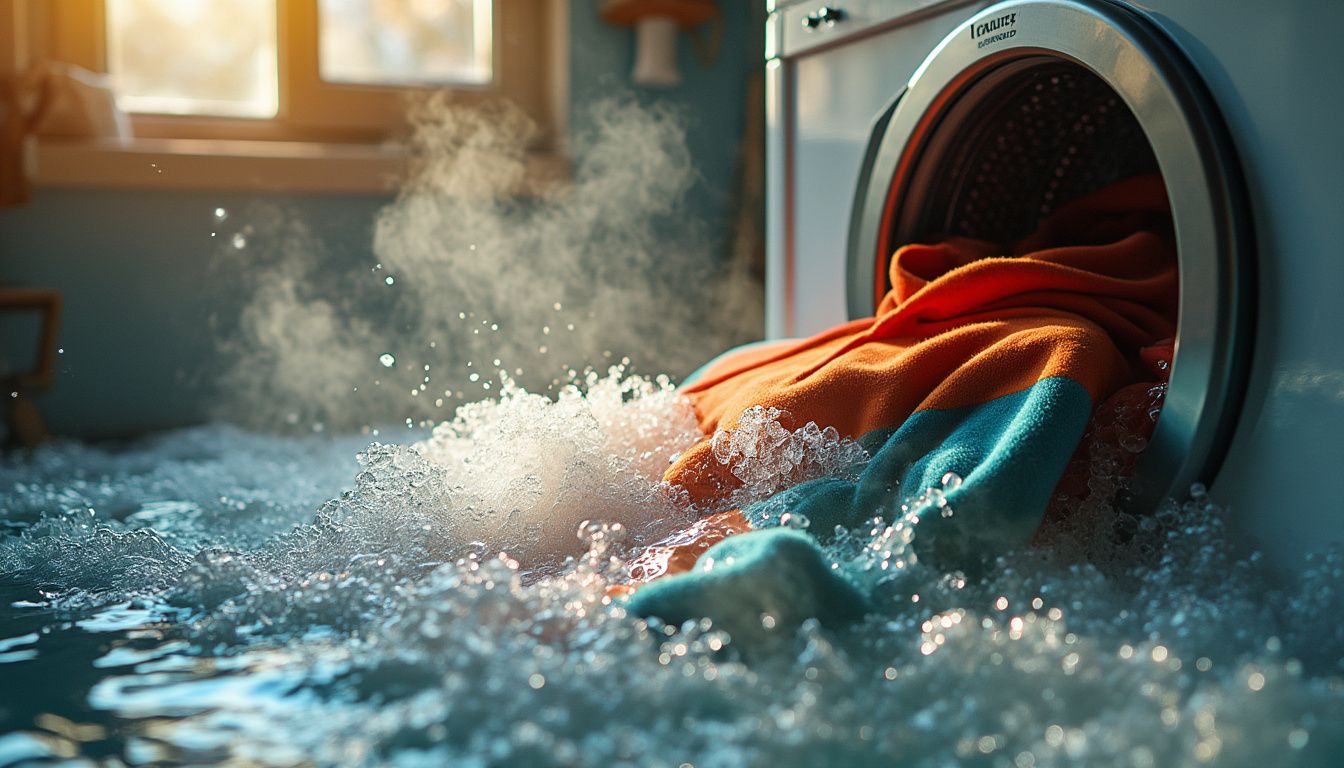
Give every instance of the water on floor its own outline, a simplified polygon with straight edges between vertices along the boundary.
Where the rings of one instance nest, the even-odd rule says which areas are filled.
[[[640,547],[683,525],[697,513],[659,478],[670,459],[699,437],[691,413],[667,383],[617,375],[589,379],[552,400],[513,390],[465,409],[434,432],[369,446],[367,438],[259,436],[223,426],[185,430],[118,447],[58,444],[0,465],[0,764],[69,759],[110,764],[233,762],[259,764],[748,766],[752,765],[1221,766],[1334,765],[1344,749],[1344,560],[1337,554],[1309,559],[1295,583],[1275,582],[1228,541],[1220,506],[1203,494],[1150,518],[1108,521],[1127,534],[1116,539],[1086,528],[1057,532],[1050,543],[1009,553],[984,574],[936,573],[902,558],[906,535],[880,521],[837,536],[827,549],[837,568],[875,591],[878,609],[863,622],[833,633],[807,622],[797,632],[765,629],[748,650],[704,621],[675,628],[628,615],[606,591]],[[797,472],[757,470],[762,481],[795,482]],[[811,450],[852,453],[823,435]]]

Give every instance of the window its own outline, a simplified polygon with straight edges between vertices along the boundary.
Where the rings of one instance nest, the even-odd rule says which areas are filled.
[[[201,0],[104,0],[104,66],[114,80],[120,106],[128,113],[273,118],[279,113],[276,5],[274,0],[234,0],[224,3]]]
[[[411,83],[487,86],[492,80],[492,0],[429,0],[371,3],[364,0],[319,0],[319,73],[322,81],[372,85]]]
[[[44,16],[35,26],[47,30],[46,56],[110,74],[118,92],[118,103],[131,114],[136,138],[289,140],[376,143],[396,134],[403,127],[406,93],[424,89],[451,89],[460,103],[506,97],[522,107],[542,126],[541,149],[552,144],[560,125],[563,83],[558,82],[563,6],[559,0],[108,0],[27,0],[28,14]]]

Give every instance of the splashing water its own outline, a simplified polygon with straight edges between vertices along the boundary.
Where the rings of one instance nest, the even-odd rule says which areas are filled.
[[[499,398],[465,407],[418,443],[387,445],[327,437],[261,437],[222,427],[188,430],[112,450],[65,443],[0,463],[0,762],[82,757],[90,760],[342,764],[591,765],[980,765],[1029,766],[1332,765],[1344,744],[1343,560],[1338,553],[1310,558],[1295,585],[1273,587],[1255,557],[1239,558],[1224,529],[1222,511],[1202,490],[1085,550],[1045,545],[1007,553],[982,577],[932,571],[909,556],[912,513],[958,483],[952,475],[901,514],[835,533],[825,548],[836,569],[873,592],[875,611],[858,625],[831,633],[808,621],[796,634],[761,623],[773,643],[741,656],[732,637],[705,621],[672,627],[631,617],[607,593],[641,545],[688,521],[689,505],[659,480],[670,459],[699,437],[693,415],[667,382],[622,377],[619,371],[572,385],[551,401],[503,382]],[[716,455],[746,469],[744,480],[757,494],[862,460],[853,445],[821,430],[791,430],[763,410],[716,441]]]

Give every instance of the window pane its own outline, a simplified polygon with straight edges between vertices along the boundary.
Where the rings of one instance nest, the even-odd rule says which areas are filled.
[[[271,118],[277,113],[276,0],[107,0],[107,63],[123,110],[137,112]]]
[[[492,79],[492,5],[491,0],[320,0],[320,73],[323,81],[364,84],[486,84]]]

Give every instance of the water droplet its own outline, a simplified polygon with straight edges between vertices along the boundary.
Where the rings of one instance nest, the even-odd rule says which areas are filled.
[[[395,280],[393,276],[389,275],[384,280],[385,284],[390,286],[394,284]]]
[[[1121,447],[1128,452],[1136,454],[1141,452],[1148,446],[1148,441],[1140,435],[1125,435],[1120,442]]]
[[[244,234],[240,232],[234,234],[231,239],[231,243],[234,248],[238,250],[241,250],[245,248],[247,244],[247,240]]]
[[[213,212],[213,218],[216,223],[221,223],[228,219],[229,215],[228,211],[222,207],[216,207]]]
[[[394,356],[389,353],[384,353],[379,358],[379,360],[383,366],[389,368],[394,366],[396,361]]]
[[[963,482],[963,478],[957,473],[949,471],[944,474],[941,478],[941,484],[944,490],[949,492],[955,490],[961,486]]]

